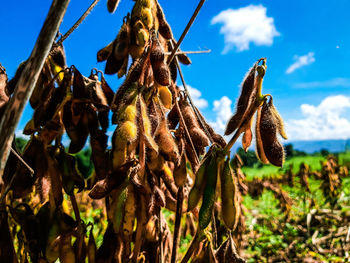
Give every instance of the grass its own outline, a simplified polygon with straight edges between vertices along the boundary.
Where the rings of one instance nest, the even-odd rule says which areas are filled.
[[[291,242],[297,238],[299,234],[295,226],[286,222],[285,218],[279,207],[279,203],[270,191],[264,190],[263,194],[258,198],[255,199],[248,195],[244,197],[244,205],[249,211],[246,215],[246,219],[247,229],[255,232],[255,238],[249,238],[246,250],[248,257],[248,262],[267,262],[269,255],[276,255],[285,249]],[[309,178],[309,182],[311,193],[305,193],[300,183],[300,179],[296,177],[294,183],[294,188],[284,184],[282,187],[293,200],[293,204],[291,212],[291,222],[297,222],[306,217],[310,210],[309,202],[312,198],[317,206],[312,208],[330,208],[325,198],[321,189],[321,181],[313,178]],[[302,162],[306,163],[310,166],[312,171],[321,170],[321,162],[327,159],[320,155],[310,155],[291,158],[287,161],[282,169],[268,165],[256,165],[252,168],[244,167],[243,170],[247,177],[247,181],[257,177],[260,178],[269,177],[283,173],[288,169],[290,164],[293,164],[293,174],[297,173]],[[330,254],[325,257],[310,250],[303,244],[296,244],[294,245],[295,253],[307,257],[317,258],[325,262],[345,262],[335,255]],[[342,179],[342,192],[337,202],[343,213],[350,214],[350,176]],[[338,154],[339,165],[350,165],[350,152]],[[307,242],[311,241],[310,237]]]
[[[306,156],[300,156],[294,157],[285,161],[283,168],[276,167],[272,165],[268,164],[269,165],[264,165],[260,163],[255,164],[254,167],[243,167],[243,172],[247,175],[247,180],[251,180],[254,178],[263,178],[267,176],[271,176],[281,174],[285,172],[285,171],[289,169],[290,164],[293,164],[293,173],[298,173],[299,169],[301,163],[305,163],[309,165],[312,171],[319,170],[321,169],[321,161],[324,161],[326,158],[320,155],[308,155]],[[350,152],[346,153],[339,154],[339,159],[341,165],[345,162],[350,164]]]

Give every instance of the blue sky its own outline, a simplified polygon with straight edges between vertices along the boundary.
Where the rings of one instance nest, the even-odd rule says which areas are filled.
[[[267,57],[268,69],[264,83],[264,93],[271,93],[274,97],[274,102],[287,123],[287,132],[291,140],[304,139],[342,139],[350,137],[350,78],[348,64],[350,60],[350,36],[348,27],[350,23],[348,13],[350,2],[345,0],[329,1],[322,0],[296,1],[257,1],[207,0],[182,45],[182,50],[196,50],[208,48],[212,50],[211,54],[191,55],[192,65],[183,68],[186,81],[192,88],[192,93],[205,116],[214,124],[214,128],[221,132],[224,124],[234,110],[234,105],[239,94],[240,84],[246,72],[259,57]],[[47,13],[51,1],[4,1],[0,10],[2,21],[0,48],[0,63],[7,69],[8,75],[12,77],[19,63],[29,56]],[[116,12],[112,15],[107,12],[106,0],[102,0],[84,22],[64,43],[68,65],[74,64],[83,74],[88,75],[93,67],[103,69],[105,64],[96,62],[96,52],[114,39],[119,30],[124,15],[131,10],[134,1],[122,0]],[[172,27],[175,38],[180,36],[198,2],[182,0],[173,1],[159,0]],[[65,33],[89,5],[91,1],[77,1],[71,0],[60,31]],[[115,75],[106,79],[115,91],[122,82]],[[27,108],[18,128],[22,130],[32,111]]]

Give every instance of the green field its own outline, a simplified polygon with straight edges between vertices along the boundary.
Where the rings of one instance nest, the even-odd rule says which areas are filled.
[[[293,203],[288,220],[279,207],[279,202],[275,197],[272,192],[265,189],[260,197],[255,199],[248,195],[244,197],[244,204],[247,209],[246,218],[247,231],[246,256],[249,262],[276,262],[276,256],[291,248],[295,254],[295,259],[287,258],[293,262],[348,262],[343,257],[331,250],[327,254],[327,249],[321,250],[325,253],[318,253],[313,244],[313,234],[320,229],[319,234],[315,236],[322,239],[322,233],[337,233],[342,226],[335,218],[342,219],[339,221],[349,222],[350,218],[350,177],[342,178],[342,184],[339,197],[333,207],[325,198],[321,188],[322,181],[309,177],[310,193],[306,192],[300,183],[300,178],[296,177],[294,180],[294,186],[283,185],[282,187],[292,199]],[[303,162],[309,165],[312,171],[320,171],[321,167],[321,162],[327,159],[320,155],[311,156],[311,155],[306,156],[294,157],[286,161],[284,168],[280,169],[269,165],[262,165],[256,164],[253,168],[245,167],[243,170],[249,182],[255,178],[273,177],[273,175],[283,174],[288,168],[290,164],[293,164],[293,173],[297,174],[299,170],[299,166]],[[329,215],[322,215],[319,219],[323,224],[306,226],[307,216],[316,211],[329,211]],[[346,164],[349,168],[350,152],[338,154],[339,165]],[[329,239],[334,247],[338,246],[342,242],[341,238]],[[307,258],[311,261],[300,261],[301,258]],[[334,218],[327,216],[334,215]],[[305,233],[306,228],[309,232]]]

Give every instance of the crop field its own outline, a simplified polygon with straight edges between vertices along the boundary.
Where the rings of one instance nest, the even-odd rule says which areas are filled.
[[[302,103],[300,107],[304,120],[283,119],[279,109],[292,115],[283,92],[270,84],[286,85],[289,74],[315,62],[315,52],[293,57],[294,63],[285,70],[284,75],[276,77],[279,67],[274,56],[263,48],[273,58],[250,52],[249,63],[229,62],[242,81],[236,97],[231,92],[213,101],[214,122],[207,110],[208,100],[201,98],[203,92],[187,84],[185,76],[206,85],[209,77],[215,79],[208,92],[221,92],[228,84],[232,75],[222,63],[227,52],[236,47],[238,53],[249,49],[250,41],[257,46],[271,46],[273,38],[281,36],[263,5],[251,5],[235,9],[228,8],[212,18],[210,24],[224,24],[219,32],[224,35],[225,47],[220,57],[215,49],[211,59],[220,59],[216,66],[207,59],[192,64],[191,54],[210,54],[212,50],[207,49],[184,51],[184,39],[191,40],[190,30],[205,2],[199,0],[186,24],[179,25],[179,19],[161,5],[172,6],[174,1],[134,0],[119,8],[121,0],[105,0],[103,15],[93,19],[100,28],[83,32],[90,38],[70,37],[72,33],[84,27],[82,23],[94,8],[101,11],[98,0],[94,0],[69,29],[62,25],[70,0],[53,0],[29,57],[16,65],[16,69],[0,64],[0,263],[195,263],[350,262],[350,141],[346,141],[346,129],[350,129],[350,122],[341,116],[350,105],[350,97],[340,95],[327,97],[317,106]],[[293,147],[293,142],[314,139],[315,135],[324,139],[336,133],[344,151],[332,152],[324,148],[310,155]],[[306,86],[317,89],[321,82],[296,83],[289,99],[293,103],[300,99],[296,91]],[[349,87],[349,80],[340,77],[325,82],[327,87]],[[202,29],[192,33],[204,42],[205,30],[202,24]],[[108,23],[119,20],[118,32]],[[186,14],[190,1],[184,7],[176,3]],[[179,26],[175,30],[169,23],[170,19]],[[90,62],[88,53],[94,53],[94,62]],[[310,131],[306,134],[303,128],[308,126]],[[288,131],[292,131],[290,144]],[[28,10],[38,3],[31,3]]]

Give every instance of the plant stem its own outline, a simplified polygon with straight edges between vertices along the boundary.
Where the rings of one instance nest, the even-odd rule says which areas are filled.
[[[17,125],[22,114],[24,107],[36,84],[41,71],[51,48],[60,25],[70,0],[53,0],[51,7],[45,21],[32,52],[16,85],[15,90],[13,95],[8,103],[0,122],[0,184],[1,182],[4,169],[10,151],[14,133]]]
[[[172,53],[168,59],[168,65],[169,65],[175,56],[175,52],[176,53],[184,38],[188,32],[198,14],[205,1],[206,0],[200,0],[200,1],[192,16],[184,30],[180,38],[176,44],[174,50],[173,48]]]
[[[73,194],[71,195],[70,196],[70,197],[73,209],[76,219],[76,220],[80,226],[81,219],[79,210],[76,199],[74,194]]]
[[[185,255],[181,261],[181,263],[187,263],[190,259],[195,250],[197,249],[200,243],[204,238],[205,237],[204,233],[200,230],[197,230],[195,237],[193,238],[189,247]]]
[[[179,241],[181,225],[181,219],[183,207],[183,198],[184,200],[183,188],[181,185],[178,189],[177,198],[177,202],[176,213],[174,230],[173,241],[173,245],[171,259],[171,263],[175,263],[176,262],[177,250]]]
[[[198,54],[209,53],[212,51],[209,49],[207,50],[191,51],[180,51],[175,53],[175,56],[179,55],[190,54]],[[171,52],[166,52],[163,54],[167,55],[171,55],[173,53]]]
[[[90,13],[95,6],[96,6],[99,1],[100,0],[94,0],[92,4],[89,7],[84,13],[76,22],[60,39],[57,44],[61,45],[63,41],[67,39],[72,32],[77,28]]]

